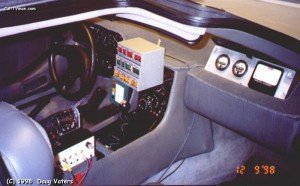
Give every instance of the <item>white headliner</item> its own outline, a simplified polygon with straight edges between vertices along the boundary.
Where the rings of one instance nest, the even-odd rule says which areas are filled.
[[[180,37],[190,41],[197,39],[206,32],[205,28],[196,27],[179,23],[140,8],[130,8],[132,7],[127,8],[121,7],[123,8],[115,8],[98,10],[79,14],[70,16],[52,19],[33,23],[15,26],[2,28],[0,30],[0,37],[3,37],[17,34],[39,29],[51,27],[65,24],[75,22],[86,20],[98,17],[100,16],[116,14],[119,17],[136,21],[159,28],[172,33]]]

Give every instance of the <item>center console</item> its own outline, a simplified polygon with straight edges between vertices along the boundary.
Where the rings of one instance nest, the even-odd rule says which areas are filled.
[[[164,79],[163,84],[154,87],[140,92],[138,94],[137,108],[133,111],[129,112],[125,109],[121,111],[120,115],[118,120],[104,128],[96,132],[95,135],[96,139],[101,143],[107,148],[114,151],[126,145],[151,131],[156,128],[162,119],[165,113],[167,106],[172,85],[173,81],[174,74],[172,70],[164,69]]]
[[[95,133],[96,139],[111,150],[116,150],[124,146],[151,131],[159,124],[165,112],[167,105],[173,78],[173,72],[164,68],[164,48],[149,42],[141,38],[133,38],[135,39],[126,40],[118,43],[118,52],[116,56],[116,65],[114,71],[114,76],[112,81],[111,102],[120,108],[121,112],[118,119],[113,123]],[[128,95],[129,89],[138,92],[138,98],[136,108],[134,111],[129,112],[131,106],[129,103]]]

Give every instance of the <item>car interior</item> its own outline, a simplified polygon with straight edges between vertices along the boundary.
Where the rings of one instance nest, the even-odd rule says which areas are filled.
[[[300,42],[298,38],[238,16],[222,9],[204,5],[196,1],[164,0],[72,0],[47,0],[41,1],[33,0],[0,1],[0,185],[194,185],[300,185]]]

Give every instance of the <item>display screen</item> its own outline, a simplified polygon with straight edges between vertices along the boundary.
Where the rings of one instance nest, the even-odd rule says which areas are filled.
[[[121,103],[121,101],[123,101],[125,99],[124,94],[125,96],[125,91],[124,87],[118,84],[116,84],[115,91],[115,100],[117,103]]]
[[[129,87],[125,84],[115,79],[113,79],[112,82],[112,86],[110,98],[111,103],[116,104],[114,105],[119,106],[120,104],[123,100],[128,101],[129,93]]]
[[[259,81],[264,84],[270,86],[277,86],[281,77],[282,73],[282,71],[278,69],[268,66],[267,66],[263,64],[258,64],[254,73],[253,76],[254,79]]]

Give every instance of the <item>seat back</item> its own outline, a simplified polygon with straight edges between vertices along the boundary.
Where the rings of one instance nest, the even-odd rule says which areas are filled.
[[[32,179],[33,184],[36,184],[36,179],[48,179],[52,180],[54,173],[54,160],[51,146],[47,135],[43,128],[37,123],[22,112],[11,105],[0,101],[0,154],[3,161],[9,174],[10,178],[17,179]]]

